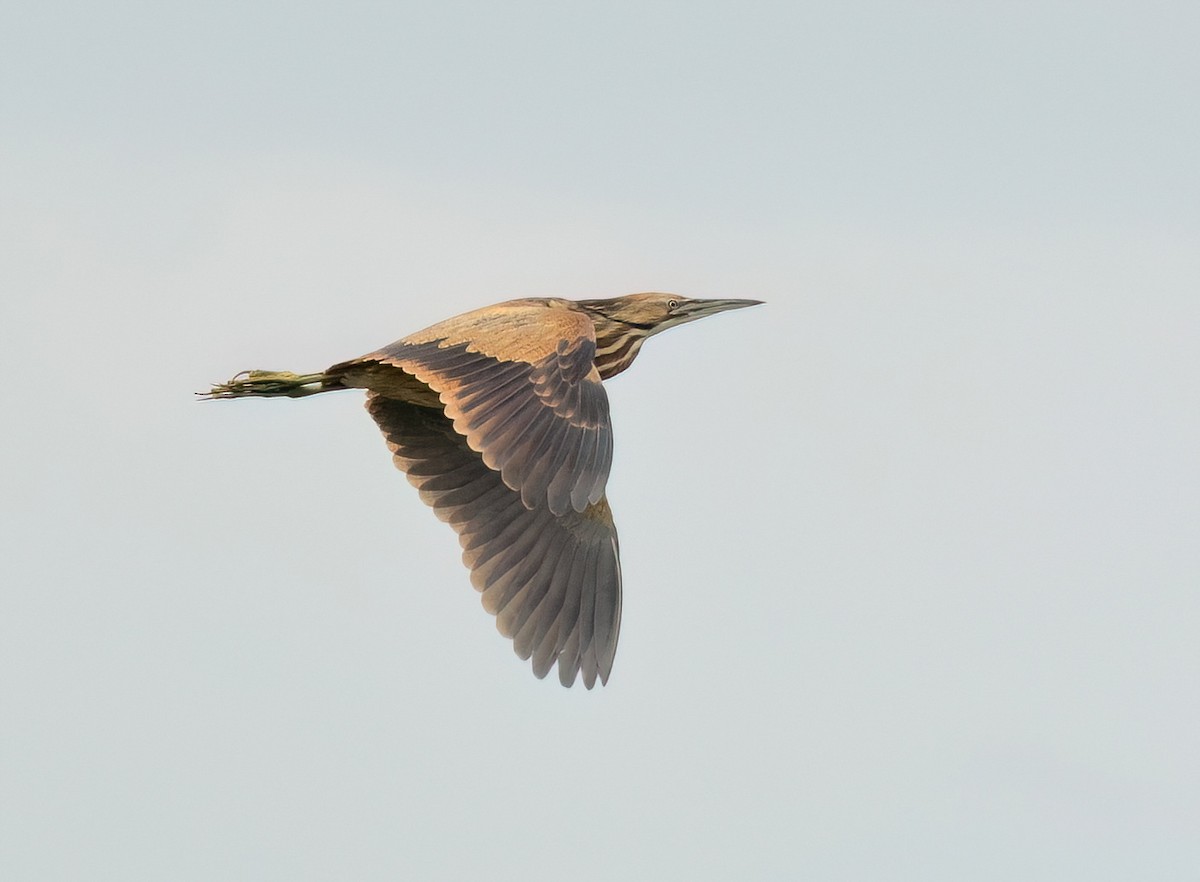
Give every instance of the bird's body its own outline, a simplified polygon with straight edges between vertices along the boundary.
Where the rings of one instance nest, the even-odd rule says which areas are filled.
[[[352,387],[368,391],[367,409],[379,425],[398,465],[439,517],[456,529],[473,582],[500,630],[542,678],[557,661],[561,683],[570,686],[580,672],[587,687],[607,680],[615,653],[620,620],[621,579],[616,532],[604,492],[613,450],[607,397],[600,382],[628,368],[645,338],[677,324],[758,302],[746,300],[695,300],[664,294],[639,294],[605,300],[573,301],[556,298],[532,298],[505,302],[448,319],[367,355],[310,375],[260,371],[246,372],[211,390],[207,398],[298,397]]]

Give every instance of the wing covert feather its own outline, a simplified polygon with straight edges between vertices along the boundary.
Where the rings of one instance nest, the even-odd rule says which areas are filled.
[[[607,397],[594,364],[596,341],[592,321],[580,313],[539,301],[515,301],[449,319],[358,360],[398,367],[436,392],[455,428],[490,468],[500,472],[505,484],[518,492],[526,508],[548,506],[552,513],[582,512],[602,500],[612,458],[611,427]]]

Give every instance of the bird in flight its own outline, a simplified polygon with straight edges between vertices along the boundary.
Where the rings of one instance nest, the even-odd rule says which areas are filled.
[[[508,301],[450,318],[366,355],[313,374],[248,370],[202,394],[203,398],[300,397],[343,389],[366,389],[366,407],[379,426],[398,466],[434,512],[457,532],[471,579],[499,630],[542,679],[557,662],[559,681],[569,687],[580,674],[587,688],[607,682],[615,656],[621,612],[621,578],[617,534],[604,491],[614,450],[608,402],[602,382],[628,369],[646,339],[669,328],[721,312],[756,305],[762,301],[740,299],[691,299],[671,294],[645,293],[606,299],[574,301],[557,298],[531,298]]]

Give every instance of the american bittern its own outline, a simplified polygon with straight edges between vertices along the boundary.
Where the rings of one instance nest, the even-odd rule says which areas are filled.
[[[760,303],[753,300],[696,300],[668,294],[647,293],[602,300],[524,299],[502,303],[451,318],[369,354],[311,375],[251,370],[209,390],[207,398],[299,397],[353,387],[367,390],[366,407],[381,428],[394,459],[427,504],[459,534],[465,564],[488,612],[496,616],[498,628],[541,679],[556,662],[561,683],[570,687],[580,671],[587,688],[607,682],[616,650],[621,610],[621,578],[616,531],[604,491],[614,449],[607,397],[601,383],[629,367],[647,336],[709,315]]]

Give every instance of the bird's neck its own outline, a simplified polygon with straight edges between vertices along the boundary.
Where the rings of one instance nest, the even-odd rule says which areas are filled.
[[[630,366],[640,350],[641,345],[649,334],[646,329],[625,323],[596,313],[592,314],[596,337],[596,350],[594,363],[602,379],[607,379],[620,373]]]

